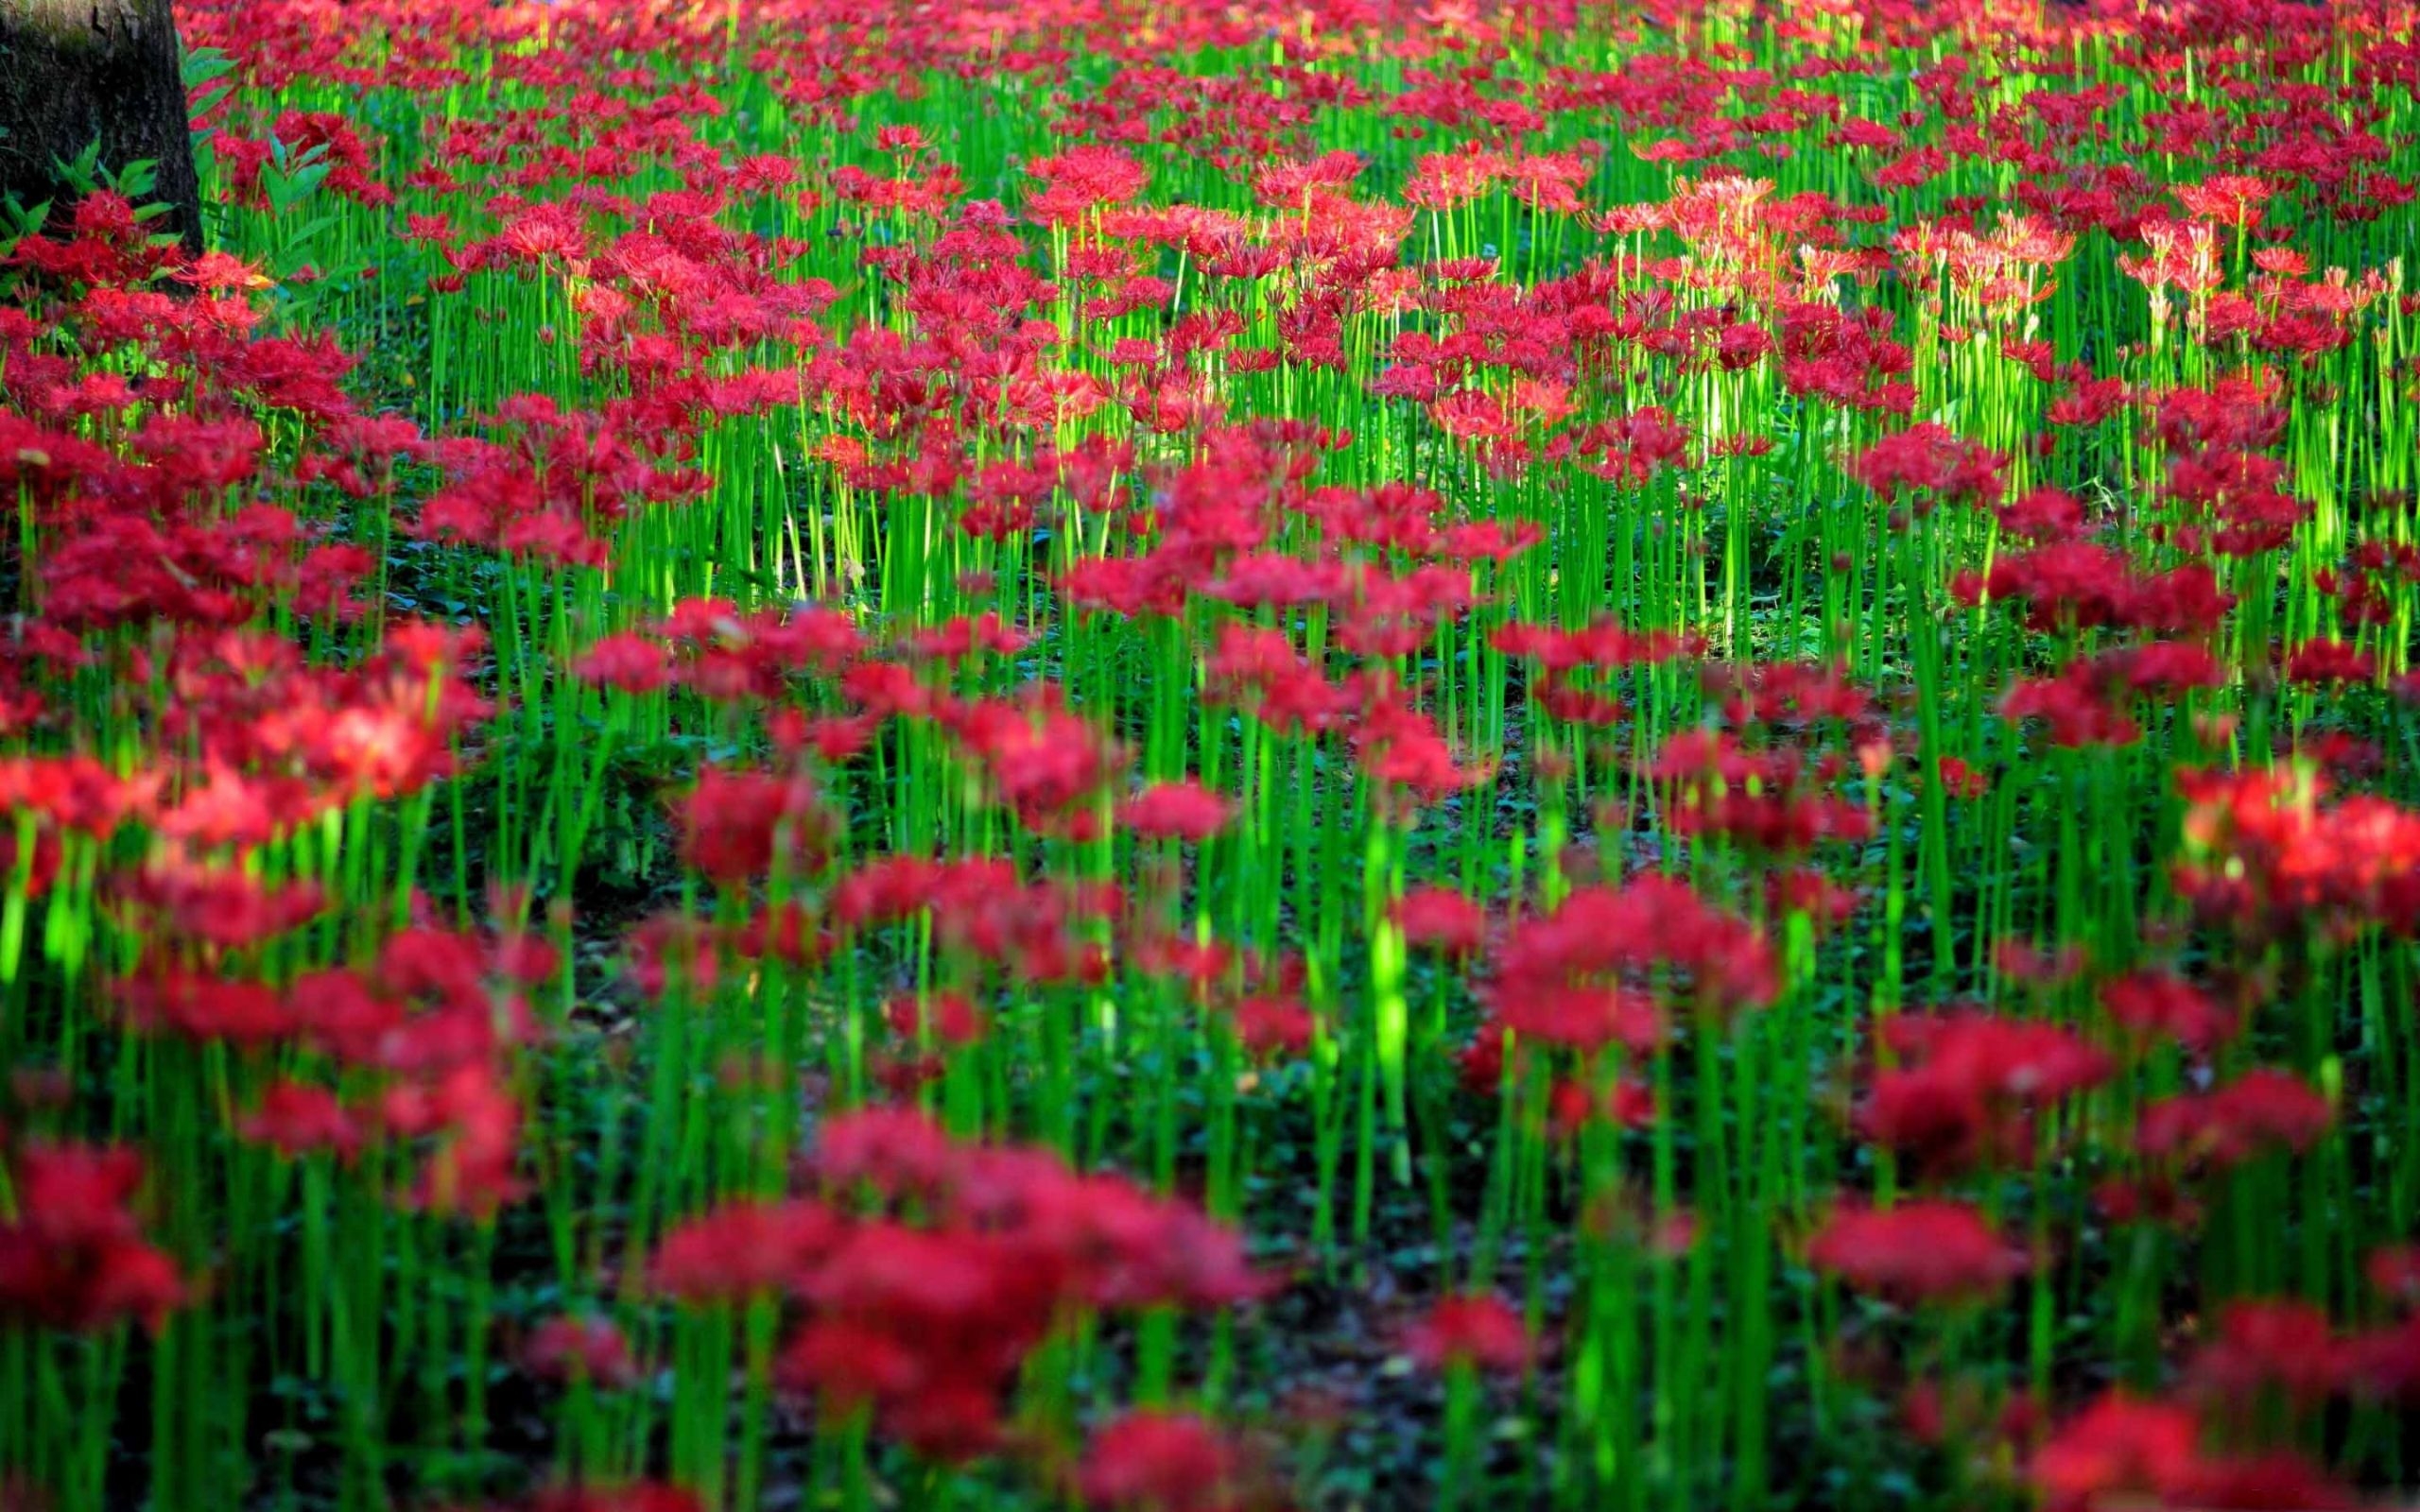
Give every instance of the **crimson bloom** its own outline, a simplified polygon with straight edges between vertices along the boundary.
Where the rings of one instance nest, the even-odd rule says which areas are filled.
[[[2029,1268],[2028,1258],[1990,1226],[1979,1210],[1961,1202],[1919,1199],[1883,1210],[1851,1205],[1837,1210],[1809,1244],[1806,1258],[1817,1270],[1838,1276],[1850,1286],[1908,1304],[1990,1299]]]
[[[1534,1343],[1520,1314],[1495,1296],[1474,1295],[1439,1300],[1407,1334],[1406,1345],[1414,1359],[1430,1370],[1466,1365],[1485,1372],[1510,1374],[1525,1369],[1534,1354]]]

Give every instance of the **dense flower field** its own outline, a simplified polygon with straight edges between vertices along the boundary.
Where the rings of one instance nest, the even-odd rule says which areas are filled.
[[[13,600],[0,673],[0,1499],[10,1508],[1027,1508],[2323,1507],[2383,1503],[2420,1479],[2420,678],[2410,658],[2420,594],[2420,21],[2409,1],[1305,4],[198,0],[182,10],[215,249],[196,258],[146,234],[139,173],[64,203],[0,261],[0,584]]]

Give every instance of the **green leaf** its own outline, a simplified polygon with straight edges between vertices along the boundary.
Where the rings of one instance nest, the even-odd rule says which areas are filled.
[[[231,94],[235,87],[232,81],[216,87],[197,100],[190,101],[187,108],[189,118],[199,118],[207,115]]]
[[[46,198],[27,207],[11,195],[6,201],[7,216],[16,237],[34,234],[45,224],[54,202]]]
[[[332,214],[319,216],[307,222],[286,237],[286,250],[296,250],[337,221],[340,217]]]
[[[186,52],[181,62],[181,79],[189,94],[197,88],[233,73],[235,66],[233,60],[226,51],[216,47],[202,47]]]
[[[98,184],[99,157],[101,144],[97,136],[71,160],[53,159],[54,173],[79,198],[92,192]]]
[[[158,163],[157,159],[139,159],[129,163],[110,179],[112,186],[130,199],[147,198],[156,187]]]

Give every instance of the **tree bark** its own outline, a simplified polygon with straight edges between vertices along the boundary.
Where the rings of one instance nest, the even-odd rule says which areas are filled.
[[[157,163],[152,198],[171,207],[160,223],[197,253],[203,247],[199,195],[181,67],[182,54],[171,0],[0,0],[0,190],[27,205],[62,199],[69,191],[57,175],[53,160],[72,161],[97,139],[102,165],[116,171],[140,159]]]

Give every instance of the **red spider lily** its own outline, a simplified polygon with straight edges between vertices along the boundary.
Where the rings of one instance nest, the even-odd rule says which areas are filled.
[[[2141,737],[2141,727],[2089,663],[2079,663],[2057,679],[2016,679],[1999,703],[2000,716],[2014,722],[2039,720],[2048,726],[2048,736],[2053,745],[2072,748],[2130,747]]]
[[[25,1143],[14,1152],[12,1176],[15,1219],[0,1224],[0,1315],[43,1327],[83,1332],[100,1331],[132,1318],[156,1332],[188,1298],[187,1287],[171,1257],[144,1241],[130,1205],[144,1177],[141,1159],[132,1149],[78,1144]]]
[[[1405,1346],[1414,1360],[1432,1371],[1463,1365],[1489,1373],[1512,1374],[1526,1369],[1535,1352],[1535,1344],[1519,1314],[1494,1296],[1477,1295],[1446,1297],[1434,1304],[1406,1335]]]
[[[1599,421],[1582,428],[1548,449],[1551,455],[1569,456],[1596,476],[1635,487],[1645,485],[1665,469],[1685,464],[1692,437],[1687,427],[1659,406],[1648,406],[1617,420]],[[1754,361],[1754,349],[1734,341],[1726,352],[1731,361]]]
[[[1546,1103],[1556,1134],[1567,1141],[1599,1122],[1620,1130],[1645,1130],[1656,1124],[1655,1089],[1634,1076],[1626,1076],[1606,1089],[1595,1089],[1572,1078],[1557,1081]]]
[[[1980,1161],[2022,1162],[2030,1152],[2031,1124],[2020,1113],[1996,1112],[1986,1093],[1962,1077],[1939,1070],[1878,1072],[1855,1112],[1855,1126],[1861,1137],[1910,1160],[1920,1175],[1954,1171]]]
[[[2043,631],[2066,631],[2101,626],[2130,627],[2152,630],[2204,632],[2216,627],[2235,597],[2219,592],[2208,569],[2196,563],[2162,574],[2139,574],[2122,553],[2084,541],[2066,540],[2003,557],[1980,579],[1968,575],[1953,582],[1953,591],[1971,603],[1985,596],[2029,600],[2029,625]]]
[[[1178,981],[1197,1000],[1210,1000],[1230,976],[1236,974],[1245,965],[1243,954],[1228,944],[1171,932],[1150,918],[1137,918],[1120,944],[1126,967],[1143,977],[1167,977]]]
[[[265,984],[227,979],[181,968],[163,966],[116,983],[115,995],[130,1025],[146,1032],[171,1034],[197,1040],[224,1042],[240,1047],[258,1047],[288,1038],[298,1031],[302,1023],[284,995]]]
[[[157,777],[121,777],[88,756],[70,755],[58,757],[18,756],[0,758],[0,802],[16,815],[32,816],[49,827],[99,839],[108,837],[126,822],[147,816],[163,781]]]
[[[521,1154],[521,1106],[488,1062],[472,1060],[444,1071],[434,1082],[391,1087],[381,1104],[380,1126],[404,1138],[427,1138],[430,1147],[406,1200],[413,1208],[444,1215],[486,1218],[527,1194],[527,1187],[515,1174]]]
[[[1283,633],[1232,624],[1222,627],[1218,643],[1205,664],[1204,700],[1216,704],[1237,703],[1262,722],[1282,732],[1321,731],[1334,727],[1355,710],[1351,691],[1335,686],[1296,654]]]
[[[1622,885],[1576,889],[1553,914],[1524,919],[1499,943],[1486,997],[1504,1025],[1555,1042],[1593,1048],[1622,1037],[1654,1039],[1645,1028],[1655,1020],[1651,1004],[1624,984],[1662,966],[1681,974],[1699,1006],[1719,1013],[1770,1003],[1779,988],[1770,944],[1748,923],[1711,907],[1683,882],[1651,875]]]
[[[2340,1353],[2345,1375],[2345,1384],[2368,1396],[2403,1403],[2420,1399],[2420,1322],[2411,1314],[2378,1329],[2359,1332],[2343,1340]]]
[[[2029,1465],[2029,1477],[2051,1508],[2078,1510],[2119,1503],[2129,1496],[2169,1498],[2188,1484],[2199,1464],[2200,1425],[2193,1412],[2184,1407],[2111,1392],[2060,1427]]]
[[[1124,900],[1115,887],[1079,887],[1053,881],[1023,883],[1008,862],[983,858],[940,863],[910,856],[892,856],[871,863],[837,880],[828,897],[827,915],[836,929],[843,931],[930,914],[941,944],[969,959],[997,963],[1024,982],[1097,981],[1107,971],[1107,961],[1098,943],[1078,936],[1077,928],[1087,921],[1115,921]]]
[[[1349,572],[1333,624],[1337,646],[1354,655],[1374,658],[1409,657],[1432,639],[1439,623],[1457,619],[1476,603],[1470,573],[1465,567],[1439,563],[1419,566],[1400,576],[1384,575],[1367,568]]]
[[[2153,324],[2164,322],[2169,305],[2162,291],[2170,284],[2190,294],[2203,294],[2217,287],[2223,274],[2219,267],[2212,227],[2198,222],[2177,223],[2147,219],[2137,230],[2149,250],[2146,256],[2118,255],[2116,262],[2120,271],[2145,285],[2151,296]]]
[[[2282,673],[2286,681],[2306,684],[2324,684],[2346,682],[2370,682],[2377,677],[2377,663],[2375,657],[2342,642],[2322,639],[2308,641],[2293,648],[2286,657]]]
[[[1488,765],[1465,765],[1459,763],[1436,724],[1425,714],[1392,700],[1387,689],[1374,683],[1368,691],[1369,700],[1353,730],[1356,757],[1363,771],[1389,795],[1412,805],[1432,802],[1484,782],[1492,769]]]
[[[832,821],[823,809],[814,785],[803,775],[706,769],[680,806],[683,862],[722,886],[735,886],[778,868],[791,872],[812,867],[829,845]]]
[[[1631,633],[1611,620],[1601,620],[1582,629],[1571,630],[1510,620],[1491,637],[1494,646],[1506,654],[1531,660],[1549,672],[1564,672],[1585,667],[1606,670],[1670,662],[1687,654],[1687,644],[1667,632]]]
[[[1985,774],[1976,770],[1961,758],[1944,756],[1938,760],[1937,770],[1945,790],[1949,797],[1969,801],[1984,797],[1990,790],[1990,778]]]
[[[608,1318],[562,1314],[548,1319],[532,1332],[520,1351],[524,1366],[540,1379],[562,1381],[581,1380],[614,1390],[626,1386],[637,1380],[637,1366],[622,1331]]]
[[[2227,669],[2207,648],[2187,643],[2159,642],[2114,648],[2100,655],[2090,664],[2095,674],[2105,679],[2104,685],[2120,685],[2135,693],[2171,698],[2186,691],[2221,687],[2230,679]]]
[[[2233,774],[2185,770],[2175,780],[2190,805],[2184,820],[2185,854],[2173,867],[2177,887],[2202,916],[2256,942],[2305,928],[2345,933],[2375,922],[2409,931],[2420,907],[2420,817],[2383,799],[2360,795],[2330,807],[2322,804],[2325,784],[2308,771],[2273,770]]]
[[[2203,1206],[2193,1192],[2174,1176],[2157,1173],[2138,1179],[2113,1178],[2095,1185],[2092,1194],[2093,1206],[2114,1225],[2148,1223],[2187,1233],[2200,1226],[2204,1216]]]
[[[1751,750],[1726,732],[1700,730],[1675,734],[1658,752],[1647,770],[1651,777],[1673,783],[1675,799],[1667,820],[1679,834],[1720,836],[1757,851],[1783,856],[1804,854],[1821,843],[1862,839],[1872,825],[1863,807],[1824,788],[1833,774],[1826,761],[1806,765],[1791,750]]]
[[[805,1200],[769,1204],[730,1204],[673,1228],[661,1240],[650,1262],[648,1275],[655,1291],[685,1301],[737,1300],[790,1290],[842,1233],[844,1222],[821,1205]]]
[[[1883,1210],[1848,1206],[1837,1210],[1808,1245],[1807,1259],[1816,1269],[1838,1276],[1851,1286],[1909,1304],[1988,1299],[2031,1267],[2027,1257],[1995,1231],[1976,1208],[1946,1200],[1921,1200]]]
[[[1482,1027],[1481,1032],[1456,1057],[1456,1068],[1462,1086],[1475,1095],[1491,1098],[1500,1095],[1506,1090],[1507,1044],[1508,1036],[1500,1029]]]
[[[104,189],[82,197],[72,209],[68,238],[26,237],[13,248],[10,260],[18,266],[40,272],[61,283],[135,288],[171,261],[169,249],[151,246],[139,232],[133,205],[121,195]]]
[[[1390,915],[1409,948],[1434,950],[1448,956],[1467,957],[1478,954],[1483,942],[1487,917],[1478,904],[1460,893],[1443,887],[1426,886],[1409,889],[1391,905]]]
[[[1123,748],[1068,708],[1053,687],[1036,687],[1015,702],[978,702],[943,718],[988,785],[1025,825],[1038,832],[1080,840],[1095,834],[1102,821],[1101,800],[1111,782],[1125,768],[1128,758]]]
[[[1170,1412],[1138,1411],[1124,1415],[1096,1432],[1076,1472],[1076,1490],[1088,1505],[1143,1512],[1222,1512],[1244,1505],[1245,1457],[1214,1425],[1193,1415]]]
[[[791,677],[801,673],[838,678],[855,671],[869,648],[851,618],[840,610],[812,607],[786,613],[770,610],[743,614],[724,599],[681,600],[649,633],[669,644],[674,679],[704,697],[719,702],[781,699]],[[616,649],[615,658],[643,666],[635,646]]]
[[[1818,868],[1808,866],[1784,869],[1768,878],[1766,904],[1774,915],[1804,917],[1819,933],[1848,924],[1868,898],[1865,891],[1837,883]]]
[[[1505,999],[1496,1007],[1496,1021],[1529,1041],[1588,1052],[1617,1044],[1639,1057],[1651,1055],[1664,1041],[1669,1029],[1656,1001],[1643,990],[1619,987],[1610,988],[1583,986],[1526,990],[1518,999]]]
[[[1784,380],[1791,391],[1858,410],[1903,415],[1913,409],[1916,389],[1901,377],[1913,364],[1907,347],[1888,337],[1892,323],[1887,312],[1875,310],[1854,318],[1827,302],[1785,304],[1779,333]],[[1953,482],[1930,449],[1946,436],[1935,425],[1912,442],[1903,442],[1884,454],[1864,476],[1871,487],[1875,479],[1924,488]],[[1947,448],[1951,470],[1969,454],[1953,443]],[[1986,473],[1979,472],[1967,481],[1980,485]]]
[[[2263,207],[2275,193],[2274,186],[2256,177],[2221,173],[2199,184],[2178,184],[2170,190],[2187,212],[2195,216],[2239,229],[2257,219]]]
[[[2005,459],[1976,444],[1962,439],[1940,425],[1927,421],[1876,441],[1856,459],[1852,468],[1858,479],[1878,493],[1894,498],[1906,493],[1914,493],[1924,505],[1963,503],[1988,507],[2000,502]]]
[[[2286,487],[2283,464],[2273,457],[2216,448],[2174,458],[2170,463],[2163,495],[2186,523],[2169,532],[2179,544],[2191,550],[2205,541],[2211,550],[2224,557],[2246,557],[2283,546],[2309,512],[2309,507],[2292,496]]]
[[[2204,1053],[2232,1038],[2241,1028],[2241,1015],[2182,978],[2165,971],[2141,971],[2104,982],[2100,990],[2101,1003],[2116,1022],[2132,1035],[2145,1039],[2155,1037],[2171,1040],[2196,1053]]]
[[[1010,656],[1028,645],[1029,638],[1007,627],[996,613],[988,612],[978,615],[958,617],[902,635],[894,642],[899,654],[911,661],[931,662],[953,667],[978,655]]]
[[[259,179],[270,162],[272,139],[299,158],[316,152],[328,168],[323,181],[330,191],[368,206],[391,203],[393,193],[376,177],[372,150],[353,123],[333,112],[287,111],[279,114],[269,129],[269,140],[250,140],[221,129],[213,140],[238,200],[261,209],[268,205]]]
[[[1793,734],[1833,724],[1858,739],[1875,724],[1876,709],[1872,693],[1852,680],[1845,667],[1814,663],[1774,662],[1754,664],[1712,663],[1701,670],[1701,683],[1718,697],[1724,721],[1738,730],[1760,725]]]
[[[238,1134],[246,1140],[269,1145],[290,1159],[323,1150],[334,1153],[339,1160],[352,1160],[369,1137],[365,1123],[326,1089],[283,1080],[263,1091],[253,1111],[244,1116],[236,1125]]]
[[[527,1512],[702,1512],[704,1504],[693,1492],[673,1486],[643,1483],[613,1487],[572,1486],[550,1488],[537,1492],[526,1503]]]
[[[1934,1016],[1904,1015],[1893,1018],[1882,1032],[1895,1053],[1910,1062],[1951,1075],[1992,1096],[2046,1107],[2105,1082],[2113,1069],[2108,1056],[2079,1037],[2053,1024],[2014,1020],[1980,1012],[1955,1012]]]
[[[115,882],[112,897],[139,918],[147,915],[147,932],[153,939],[182,938],[223,950],[249,948],[298,928],[324,912],[329,899],[320,885],[306,881],[275,887],[243,871],[162,855],[152,859],[139,871]]]
[[[2198,1464],[2172,1496],[2173,1505],[2215,1509],[2219,1512],[2337,1512],[2360,1506],[2361,1501],[2351,1489],[2336,1482],[2305,1458],[2290,1451],[2272,1451],[2254,1454],[2209,1458]]]
[[[1263,1056],[1301,1056],[1308,1050],[1318,1030],[1316,1018],[1303,1004],[1291,998],[1253,995],[1239,1000],[1227,1016],[1238,1041],[1249,1051]]]
[[[788,1275],[760,1265],[743,1279],[751,1286],[784,1283],[810,1306],[810,1316],[784,1352],[784,1377],[838,1405],[871,1404],[882,1425],[927,1453],[953,1459],[989,1451],[997,1438],[998,1398],[1023,1360],[1067,1307],[1222,1306],[1258,1292],[1232,1237],[1186,1209],[1152,1198],[1112,1177],[1081,1177],[1040,1152],[959,1145],[917,1114],[862,1109],[825,1127],[814,1166],[835,1192],[872,1191],[888,1200],[913,1201],[933,1227],[918,1228],[878,1215],[845,1226],[813,1255],[776,1252]]]
[[[2324,1095],[2291,1074],[2271,1068],[2256,1068],[2212,1092],[2181,1094],[2148,1105],[2143,1111],[2135,1135],[2136,1148],[2147,1156],[2221,1171],[2241,1163],[2273,1147],[2296,1152],[2306,1150],[2332,1126],[2335,1110]]]
[[[194,737],[203,755],[184,770],[184,791],[165,805],[158,824],[167,834],[201,845],[249,844],[363,798],[391,799],[418,791],[454,770],[458,739],[490,712],[458,676],[479,644],[478,634],[406,623],[390,625],[379,651],[355,669],[336,673],[302,667],[297,647],[274,637],[238,632],[179,641],[168,672],[176,702],[163,712],[163,724],[177,735]]]
[[[1082,145],[1059,155],[1028,161],[1024,171],[1043,181],[1046,187],[1026,198],[1026,214],[1039,223],[1050,225],[1072,224],[1106,206],[1128,203],[1141,193],[1149,181],[1149,170],[1124,150],[1113,146]]]
[[[2246,1402],[2263,1391],[2273,1387],[2300,1405],[2313,1405],[2345,1387],[2355,1359],[2322,1309],[2300,1300],[2235,1298],[2219,1313],[2216,1333],[2194,1353],[2187,1368],[2187,1383],[2216,1410]]]
[[[668,649],[656,640],[632,632],[615,632],[592,641],[574,663],[570,671],[583,680],[628,694],[645,694],[667,685],[673,674]]]
[[[1155,783],[1118,806],[1117,820],[1129,831],[1144,838],[1174,839],[1198,843],[1225,828],[1235,816],[1235,803],[1191,782]]]
[[[940,992],[925,995],[895,998],[886,1007],[886,1017],[893,1033],[910,1038],[927,1035],[948,1046],[964,1046],[981,1041],[987,1028],[983,1012],[962,993]]]
[[[2408,1308],[2420,1303],[2420,1244],[2399,1243],[2380,1246],[2370,1253],[2364,1263],[2364,1275],[2371,1286],[2397,1306]]]

